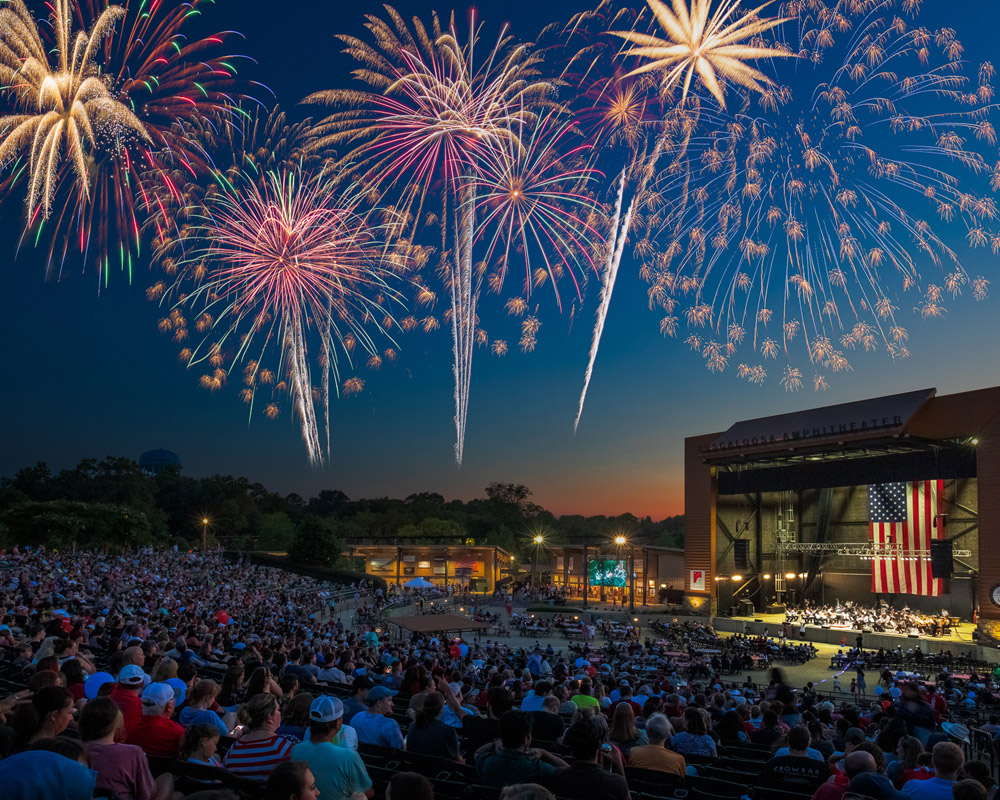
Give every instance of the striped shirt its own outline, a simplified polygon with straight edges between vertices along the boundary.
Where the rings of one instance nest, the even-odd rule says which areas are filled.
[[[226,754],[223,764],[228,771],[237,776],[250,779],[262,784],[266,782],[272,771],[280,764],[290,759],[292,747],[299,742],[296,738],[283,735],[273,735],[268,738],[248,741],[241,739],[234,742]]]

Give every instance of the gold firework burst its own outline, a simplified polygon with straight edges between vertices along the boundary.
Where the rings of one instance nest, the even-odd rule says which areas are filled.
[[[789,57],[793,54],[784,49],[764,46],[746,42],[784,23],[786,19],[761,17],[760,13],[770,2],[739,15],[739,0],[722,0],[712,14],[710,0],[672,0],[673,11],[662,0],[646,0],[654,16],[667,35],[666,39],[635,31],[611,32],[634,45],[622,54],[648,60],[628,75],[662,70],[664,89],[672,89],[683,80],[682,101],[687,98],[692,82],[696,76],[721,105],[725,107],[724,93],[720,78],[761,94],[772,82],[766,75],[749,65],[747,61],[776,57]]]
[[[149,135],[135,114],[113,96],[94,61],[104,39],[112,33],[115,25],[126,13],[122,7],[111,5],[103,11],[88,32],[74,32],[71,0],[55,0],[50,18],[56,37],[55,64],[51,63],[37,23],[22,0],[9,0],[0,14],[0,86],[12,92],[23,113],[0,117],[0,129],[9,131],[0,142],[0,163],[9,163],[27,152],[29,167],[29,214],[41,204],[44,217],[49,216],[58,181],[63,154],[71,161],[82,193],[89,194],[88,160],[99,139],[102,145],[114,148],[123,135],[133,135],[148,141]]]

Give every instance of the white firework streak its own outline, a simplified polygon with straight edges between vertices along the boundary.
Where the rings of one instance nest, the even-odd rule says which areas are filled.
[[[455,248],[450,284],[455,388],[454,392],[456,408],[455,421],[456,432],[455,455],[458,467],[462,465],[470,392],[472,363],[477,325],[477,309],[480,292],[479,282],[474,280],[474,270],[472,254],[475,224],[475,188],[465,188],[465,198],[454,211],[456,217]]]
[[[582,414],[605,324],[625,243],[628,236],[635,200],[634,194],[625,215],[624,221],[619,225],[625,187],[627,168],[623,168],[620,176],[613,220],[613,231],[602,281],[600,298],[587,367],[577,413],[574,423],[574,435],[577,430]]]
[[[321,443],[312,393],[311,377],[306,356],[305,340],[301,319],[297,314],[287,333],[287,347],[290,364],[291,391],[295,408],[298,414],[304,443],[306,447],[310,465],[315,469],[323,466],[325,454]]]

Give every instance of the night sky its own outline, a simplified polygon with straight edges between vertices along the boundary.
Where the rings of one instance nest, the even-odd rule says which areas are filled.
[[[187,475],[240,474],[278,491],[311,495],[324,488],[339,488],[354,498],[436,491],[451,499],[477,497],[491,480],[523,483],[533,490],[535,501],[556,513],[665,515],[683,512],[683,437],[723,429],[738,420],[934,385],[941,395],[999,383],[996,259],[986,248],[971,253],[963,244],[960,224],[948,229],[970,275],[983,274],[993,280],[994,297],[978,305],[967,295],[949,303],[945,319],[921,321],[912,312],[913,298],[900,297],[903,323],[910,329],[910,359],[894,363],[883,353],[853,355],[854,373],[834,375],[828,392],[785,394],[778,381],[780,366],[762,388],[738,379],[734,368],[715,376],[679,340],[663,339],[631,259],[624,260],[580,430],[574,438],[572,425],[586,361],[596,299],[595,284],[574,320],[557,312],[550,293],[540,293],[542,327],[534,354],[517,352],[515,328],[488,330],[511,341],[511,353],[503,360],[477,350],[463,467],[455,467],[450,335],[447,329],[404,337],[400,361],[378,373],[360,372],[368,383],[362,395],[334,402],[333,462],[326,470],[312,472],[287,402],[280,420],[249,419],[233,384],[214,395],[198,387],[197,376],[177,361],[177,345],[155,330],[161,311],[144,297],[145,288],[159,277],[141,262],[130,286],[127,274],[113,272],[109,287],[98,292],[96,274],[71,261],[60,280],[46,280],[43,259],[27,245],[15,256],[20,195],[0,210],[0,251],[8,254],[0,278],[0,337],[4,343],[0,397],[0,476],[42,459],[55,468],[70,467],[82,458],[121,455],[137,458],[142,451],[163,446],[180,454]],[[348,79],[334,33],[361,31],[362,10],[382,11],[377,3],[220,1],[206,13],[209,28],[235,28],[247,35],[243,50],[259,62],[243,73],[268,84],[286,108],[312,91],[346,85]],[[994,37],[1000,26],[1000,3],[968,0],[926,0],[925,25],[954,27],[972,63],[997,58]],[[582,2],[543,3],[507,0],[477,6],[490,28],[506,18],[519,38],[531,38],[542,26],[586,7]],[[432,0],[398,5],[405,14],[429,15]],[[484,303],[500,308],[498,297],[484,293]]]

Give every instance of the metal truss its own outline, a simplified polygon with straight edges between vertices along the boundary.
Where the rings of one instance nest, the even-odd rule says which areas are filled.
[[[825,554],[864,558],[913,559],[926,559],[930,557],[930,551],[926,549],[907,549],[901,544],[877,544],[869,542],[847,543],[818,543],[783,541],[779,538],[775,545],[777,554],[799,553],[804,554],[821,555]],[[951,552],[953,557],[971,557],[972,553],[967,549],[955,549]]]

